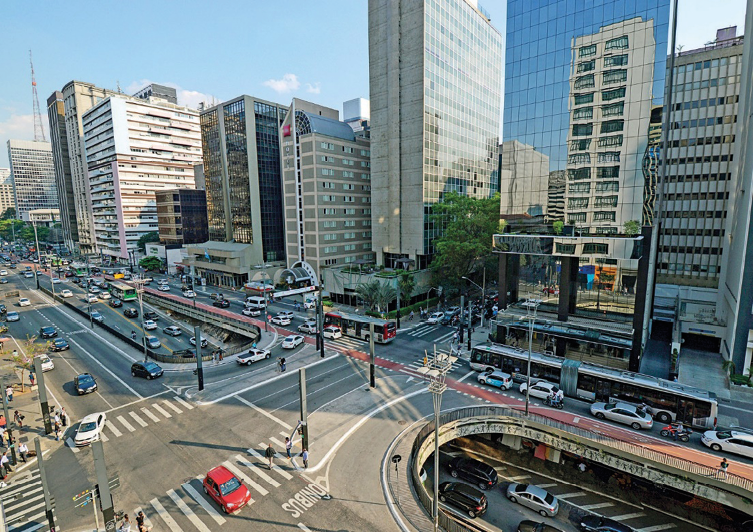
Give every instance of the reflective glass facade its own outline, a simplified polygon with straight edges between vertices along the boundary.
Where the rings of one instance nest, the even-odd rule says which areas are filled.
[[[209,240],[226,241],[226,216],[223,177],[223,168],[218,115],[217,108],[204,113],[200,117],[202,136],[202,147],[204,167],[209,235]]]
[[[285,256],[285,246],[283,201],[279,137],[279,130],[287,110],[279,106],[255,101],[254,106],[256,130],[256,140],[261,217],[262,221],[262,238],[265,261],[276,261],[283,260]]]
[[[244,100],[239,100],[223,106],[225,146],[229,195],[229,214],[232,228],[231,239],[239,243],[252,243],[253,239],[250,200],[249,173],[249,165],[247,145],[246,112]]]

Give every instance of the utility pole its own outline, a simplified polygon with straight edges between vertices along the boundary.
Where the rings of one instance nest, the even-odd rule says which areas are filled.
[[[104,455],[103,444],[101,440],[94,440],[91,445],[97,482],[98,492],[105,525],[105,531],[115,531],[115,520],[113,500],[110,491],[110,483],[107,475],[106,464]]]
[[[302,448],[308,448],[309,436],[309,428],[307,422],[307,405],[306,398],[307,394],[306,389],[306,378],[305,367],[299,369],[299,390],[301,422],[303,434],[302,435]]]
[[[39,269],[41,266],[41,259],[39,245],[37,229],[36,225],[36,221],[32,220],[33,229],[34,229],[36,247],[37,257],[38,258],[36,271],[35,272],[36,284],[38,289],[40,288],[39,277]]]
[[[324,326],[323,305],[321,298],[321,291],[318,300],[317,308],[318,316],[318,323],[317,327],[318,333],[320,354],[320,358],[324,358],[325,356],[324,340],[323,331]]]
[[[459,349],[463,341],[464,325],[464,311],[465,297],[461,294],[460,309],[460,313],[458,341],[458,347]]]
[[[11,453],[13,466],[17,466],[16,447],[12,444],[13,440],[11,426],[12,426],[11,419],[12,419],[9,415],[8,402],[7,393],[6,395],[3,390],[3,405],[9,442],[11,442],[9,445]]]
[[[374,322],[369,323],[369,337],[370,359],[370,387],[375,389],[375,360],[374,337]]]
[[[194,327],[194,337],[196,341],[196,355],[197,365],[198,387],[199,391],[202,391],[204,388],[204,381],[202,359],[201,336],[201,330],[199,326]]]
[[[472,301],[469,295],[468,302],[468,335],[467,345],[470,357],[471,343],[471,338],[473,326],[472,321],[473,321],[472,312]]]
[[[44,464],[44,460],[39,436],[34,438],[35,449],[37,456],[37,465],[39,472],[43,490],[45,505],[45,514],[48,521],[50,532],[55,532],[56,529],[53,512],[54,504],[54,498],[51,497],[46,476],[46,472]]]
[[[45,430],[45,434],[49,434],[52,433],[52,425],[50,415],[46,389],[45,384],[45,379],[41,359],[38,357],[34,357],[34,368],[37,379],[38,391],[39,398]],[[6,422],[9,420],[6,416]]]

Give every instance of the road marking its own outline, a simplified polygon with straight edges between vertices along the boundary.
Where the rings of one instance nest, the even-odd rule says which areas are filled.
[[[539,484],[537,482],[536,486],[541,487],[539,488],[545,489],[558,486],[558,484],[557,483],[553,483]]]
[[[131,411],[129,414],[137,423],[143,427],[147,427],[149,425],[139,417],[135,412]]]
[[[561,495],[558,494],[556,497],[560,499],[567,499],[577,497],[584,496],[588,495],[584,492],[572,492],[574,493],[570,493]]]
[[[262,467],[244,460],[240,460],[241,464],[247,467],[257,475],[274,487],[278,487],[281,485],[266,473],[260,469]],[[259,458],[262,458],[260,454],[253,451],[251,454]]]
[[[146,407],[142,407],[141,410],[144,414],[155,422],[159,422],[160,420],[159,418],[149,411]]]
[[[122,416],[118,416],[117,418],[126,429],[130,432],[135,432],[135,428]]]
[[[273,462],[272,465],[272,470],[276,471],[279,474],[284,478],[290,481],[293,477]],[[258,452],[252,449],[246,450],[251,454],[261,459],[263,457]],[[264,443],[259,443],[260,447],[264,447]],[[275,453],[275,456],[278,457],[277,453]]]
[[[136,404],[145,400],[154,398],[165,394],[169,392],[166,389],[165,391],[157,393],[153,395],[149,396],[136,400],[130,402],[110,409],[105,411],[107,413]]]
[[[181,485],[185,491],[211,516],[218,525],[222,525],[226,521],[215,508],[211,506],[205,498],[195,489],[189,483],[185,483]]]
[[[71,452],[77,453],[80,451],[76,446],[74,440],[70,437],[69,436],[66,440],[66,445],[73,451]]]
[[[100,439],[104,442],[108,442],[109,440],[109,439],[104,432],[100,432]]]
[[[113,424],[109,422],[105,424],[106,427],[111,430],[116,437],[118,437],[122,436],[122,434]]]
[[[261,496],[265,496],[269,493],[266,489],[254,481],[233,464],[229,460],[222,463],[223,467],[224,466],[232,472],[249,486],[258,492]],[[236,455],[234,458],[243,464],[243,457],[240,455]],[[254,501],[252,499],[251,503]]]
[[[153,498],[150,502],[159,516],[160,516],[173,532],[183,532],[182,530],[165,509],[161,504],[157,498]]]
[[[169,401],[168,400],[164,400],[163,402],[167,407],[171,409],[176,413],[178,414],[182,414],[182,411],[179,409]]]
[[[610,517],[616,521],[620,521],[632,519],[645,516],[647,514],[640,512],[635,512],[637,513],[633,513],[616,516]]]
[[[152,528],[153,525],[145,513],[144,518],[144,523],[148,526],[146,527]],[[133,512],[134,516],[138,516],[138,514],[144,510],[140,507],[136,507]]]
[[[520,475],[518,476],[510,477],[507,479],[513,482],[518,482],[525,479],[532,478],[528,475]]]
[[[209,528],[205,525],[191,509],[173,489],[169,489],[167,493],[177,506],[196,527],[201,532],[211,532]]]
[[[235,398],[250,407],[289,430],[293,430],[292,426],[269,413],[247,400],[237,395]]]
[[[120,383],[133,394],[140,399],[144,397],[140,394],[108,368],[100,361],[83,348],[78,342],[69,337],[69,341],[76,345],[80,351],[87,355],[93,361]],[[117,348],[109,342],[100,336],[96,335],[102,341],[117,350]]]
[[[298,523],[297,525],[302,531],[307,532],[311,532],[311,531],[307,526],[302,523]]]
[[[578,417],[574,417],[572,421],[574,423],[578,423],[580,420],[580,418]]]
[[[173,399],[182,405],[189,410],[192,410],[194,407],[180,397],[176,395]]]
[[[170,414],[165,410],[157,404],[153,404],[152,407],[160,413],[167,418],[171,418],[173,416]]]
[[[604,503],[599,503],[587,505],[581,505],[580,508],[584,510],[592,510],[596,509],[609,507],[614,506],[614,504],[610,502],[602,502]]]
[[[667,529],[676,528],[677,525],[673,523],[666,523],[668,524],[663,524],[646,527],[644,528],[636,529],[636,532],[654,532]]]

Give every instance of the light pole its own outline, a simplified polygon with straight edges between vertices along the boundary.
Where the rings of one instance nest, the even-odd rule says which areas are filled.
[[[434,410],[434,436],[435,440],[434,451],[434,492],[433,509],[434,531],[437,532],[439,529],[438,523],[439,473],[439,417],[441,406],[442,396],[447,387],[445,382],[447,373],[451,370],[453,363],[457,361],[457,357],[441,353],[437,353],[436,348],[433,357],[425,366],[418,368],[418,372],[426,376],[428,380],[428,390],[432,394]]]
[[[136,290],[139,302],[140,308],[140,312],[142,323],[142,329],[143,327],[144,316],[143,301],[143,286],[145,282],[143,278],[135,279],[134,278],[133,282],[136,286]],[[148,356],[146,342],[145,338],[146,336],[145,330],[142,336],[142,343],[144,355],[144,362],[148,362]],[[194,302],[195,304],[195,297]]]
[[[37,230],[36,221],[31,219],[33,227],[35,236],[36,249],[38,262],[37,260],[37,267],[35,273],[37,289],[40,287],[39,282],[39,277],[38,273],[41,265],[41,260]]]
[[[268,313],[267,309],[268,301],[267,286],[264,278],[270,279],[267,273],[267,268],[270,266],[267,262],[262,264],[258,264],[254,269],[262,270],[264,276],[263,279],[263,283],[264,305],[264,312],[265,332],[268,331]]]
[[[529,342],[527,366],[527,376],[526,374],[527,381],[526,394],[525,415],[528,416],[529,412],[530,392],[531,374],[532,343],[532,338],[536,314],[539,303],[532,299],[529,299],[526,303],[527,312],[526,314],[526,318],[529,322]]]
[[[482,291],[482,307],[480,327],[483,328],[484,322],[484,313],[486,301],[485,300],[485,267],[483,273],[483,280],[482,282],[483,286],[480,286],[476,283],[470,279],[464,276],[461,278],[466,280],[475,286]]]
[[[437,291],[437,288],[433,287],[430,287],[426,294],[426,311],[428,315],[429,309],[429,297],[432,290]]]

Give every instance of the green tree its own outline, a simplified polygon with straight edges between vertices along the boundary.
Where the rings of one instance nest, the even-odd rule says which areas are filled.
[[[24,222],[20,220],[0,220],[0,234],[4,239],[10,241],[13,237],[13,230],[14,226],[17,237],[24,225]]]
[[[153,256],[148,256],[143,258],[139,261],[139,265],[148,271],[155,270],[160,270],[163,266],[163,261],[159,257]]]
[[[378,286],[375,291],[374,298],[374,302],[379,312],[383,312],[387,310],[389,304],[396,300],[396,292],[395,288],[387,284],[384,284],[377,281]]]
[[[641,226],[639,221],[635,220],[629,220],[624,223],[623,230],[625,235],[630,236],[635,236],[639,234],[641,230]]]
[[[9,207],[4,211],[0,217],[0,220],[11,220],[16,218],[16,209],[13,207]]]
[[[416,285],[414,276],[410,273],[404,272],[399,276],[398,281],[400,292],[401,305],[406,306],[408,305]]]
[[[564,227],[564,222],[560,221],[554,221],[552,225],[553,230],[556,235],[558,235],[562,234]]]
[[[443,201],[433,205],[430,219],[435,226],[443,227],[443,235],[434,240],[436,252],[430,267],[447,283],[457,282],[461,277],[470,275],[492,252],[493,234],[503,232],[505,223],[500,217],[500,198],[498,193],[491,198],[476,199],[452,192],[445,195]]]
[[[145,247],[147,243],[159,242],[159,233],[155,231],[144,234],[140,237],[137,242],[138,249],[143,253],[145,252]]]
[[[375,303],[380,283],[376,279],[365,283],[361,283],[356,287],[355,292],[360,299],[364,301],[364,305],[370,310],[374,309],[376,303]]]
[[[18,353],[12,357],[13,360],[21,370],[21,377],[22,393],[25,389],[24,379],[25,373],[33,371],[34,367],[33,359],[37,356],[48,351],[49,351],[50,344],[49,340],[41,344],[36,343],[37,336],[32,335],[27,335],[27,338],[24,342],[24,349],[25,353]]]

